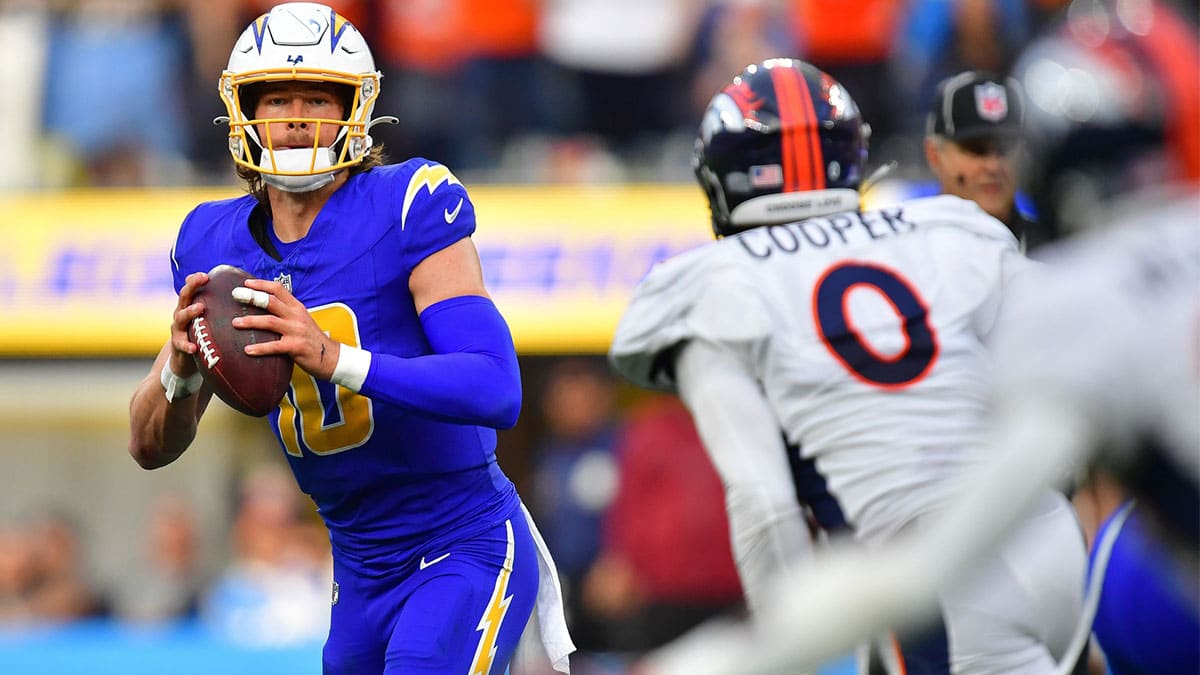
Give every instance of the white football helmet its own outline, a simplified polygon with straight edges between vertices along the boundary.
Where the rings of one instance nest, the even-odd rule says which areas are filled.
[[[368,46],[358,30],[329,6],[306,2],[291,2],[278,5],[251,23],[237,40],[219,84],[219,92],[229,115],[216,120],[229,122],[229,149],[236,164],[259,172],[266,183],[289,192],[307,192],[331,183],[336,172],[360,162],[374,144],[369,133],[372,124],[395,118],[371,119],[379,91],[380,76]],[[292,80],[325,82],[342,85],[353,91],[343,121],[299,118],[251,119],[253,101],[242,101],[242,92],[251,84]],[[339,125],[337,140],[329,147],[275,149],[268,133],[262,139],[254,126],[278,121],[314,124],[319,138],[322,125]]]

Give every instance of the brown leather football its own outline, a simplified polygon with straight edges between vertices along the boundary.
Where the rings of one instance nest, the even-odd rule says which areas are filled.
[[[199,347],[193,357],[204,380],[219,398],[235,410],[251,416],[262,417],[271,412],[287,392],[293,370],[293,362],[289,357],[282,355],[255,357],[244,353],[245,345],[278,340],[280,335],[267,331],[234,328],[232,319],[239,316],[268,314],[267,310],[235,300],[231,291],[252,277],[245,271],[232,265],[218,265],[209,272],[209,281],[196,292],[195,300],[204,303],[204,312],[193,320],[188,329],[189,339]]]

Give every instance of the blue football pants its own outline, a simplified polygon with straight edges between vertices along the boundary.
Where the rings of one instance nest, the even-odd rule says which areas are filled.
[[[443,550],[428,552],[400,577],[369,578],[334,560],[334,574],[339,596],[332,609],[330,632],[323,653],[324,675],[421,674],[502,675],[505,671],[534,606],[538,588],[538,563],[536,549],[525,518],[518,507],[505,522],[477,537],[455,542]]]

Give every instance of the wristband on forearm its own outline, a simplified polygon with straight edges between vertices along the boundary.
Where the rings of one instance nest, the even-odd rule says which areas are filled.
[[[200,389],[203,383],[202,376],[198,371],[185,378],[180,377],[173,372],[170,365],[170,359],[163,366],[160,378],[168,402],[172,403],[189,397]]]
[[[330,377],[330,382],[359,393],[370,369],[371,361],[371,352],[344,344],[341,344],[339,352],[339,357],[334,371]]]

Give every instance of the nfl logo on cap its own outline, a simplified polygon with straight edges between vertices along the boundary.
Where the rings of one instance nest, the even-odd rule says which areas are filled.
[[[1004,119],[1008,113],[1007,93],[1003,86],[994,82],[985,82],[975,86],[974,91],[976,109],[980,118],[988,121],[997,122]]]

